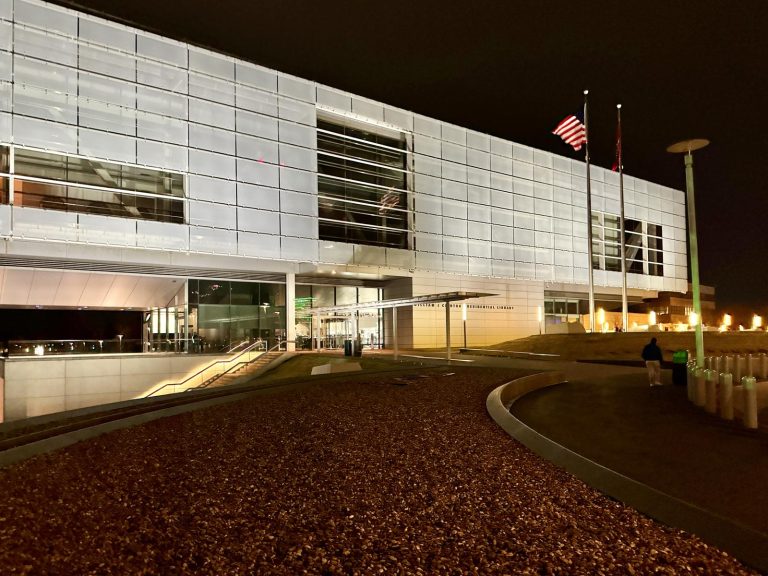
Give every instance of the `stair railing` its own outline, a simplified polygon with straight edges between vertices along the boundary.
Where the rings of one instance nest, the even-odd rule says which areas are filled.
[[[181,382],[175,383],[168,383],[154,390],[144,397],[152,397],[168,387],[183,387],[183,390],[187,390],[205,387],[214,380],[231,370],[236,366],[250,363],[262,355],[268,352],[263,341],[256,341],[233,357],[228,359],[215,361],[187,378]],[[271,351],[281,346],[282,343],[279,343],[268,351]]]
[[[274,351],[278,351],[284,344],[284,342],[278,342],[276,345],[253,358],[243,360],[233,365],[223,372],[212,377],[198,386],[194,387],[196,389],[206,388],[225,375],[236,372],[242,368],[247,366],[256,361],[263,356]]]

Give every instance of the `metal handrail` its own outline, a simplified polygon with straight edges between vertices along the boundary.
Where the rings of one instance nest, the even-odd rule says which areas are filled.
[[[165,388],[173,386],[182,386],[219,364],[225,364],[233,362],[237,360],[242,356],[251,352],[257,347],[261,348],[265,343],[262,341],[257,341],[243,350],[236,356],[232,358],[224,360],[218,360],[201,369],[181,382],[175,383],[169,383],[164,385],[149,393],[144,397],[149,397],[153,396]],[[203,381],[203,383],[207,382],[210,378]],[[265,353],[273,349],[263,351]],[[279,342],[277,346],[282,345]]]
[[[256,357],[246,361],[238,362],[221,374],[216,375],[194,388],[197,389],[203,389],[208,387],[215,381],[229,373],[237,370],[244,365],[246,366],[256,361],[264,355],[279,349],[285,342],[278,342],[276,345],[269,349],[264,351],[264,353]]]

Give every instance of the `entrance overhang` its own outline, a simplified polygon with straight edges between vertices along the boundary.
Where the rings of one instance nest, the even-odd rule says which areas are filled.
[[[346,313],[353,313],[360,310],[373,308],[380,309],[392,309],[393,329],[393,347],[395,361],[398,357],[397,332],[397,308],[434,303],[445,303],[445,310],[446,358],[450,363],[451,357],[450,330],[450,302],[493,296],[498,294],[479,292],[456,291],[454,292],[440,293],[384,300],[374,302],[350,304],[315,308],[309,310],[309,314],[319,319],[325,316],[335,316]],[[314,322],[315,326],[319,336],[319,322]],[[352,342],[353,348],[356,342],[353,337]]]

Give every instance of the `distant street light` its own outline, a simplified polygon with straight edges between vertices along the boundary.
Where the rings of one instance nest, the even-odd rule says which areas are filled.
[[[684,153],[686,181],[688,223],[690,251],[691,278],[692,282],[694,312],[697,316],[697,320],[701,318],[701,309],[697,239],[694,192],[693,165],[692,151],[706,147],[710,142],[705,139],[693,139],[679,142],[668,147],[667,151],[671,153]],[[704,368],[704,352],[702,322],[698,321],[696,325],[695,337],[696,345],[696,367]]]

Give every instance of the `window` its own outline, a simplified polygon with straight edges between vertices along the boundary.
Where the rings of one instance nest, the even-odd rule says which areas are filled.
[[[597,269],[615,271],[621,271],[620,218],[617,216],[599,213],[592,213],[593,253],[593,268]]]
[[[561,297],[556,297],[545,294],[544,307],[544,314],[545,326],[556,324],[578,321],[580,317],[579,312],[579,300]]]
[[[184,223],[184,180],[181,174],[78,157],[39,151],[14,148],[14,204],[19,206],[107,215],[117,217],[180,223]]]
[[[8,146],[0,146],[0,203],[7,204],[9,200],[10,152]]]
[[[410,212],[408,208],[408,167],[405,135],[393,132],[384,135],[359,127],[344,125],[319,117],[317,126],[319,234],[320,239],[360,244],[402,248],[408,248]]]
[[[663,276],[663,253],[662,226],[630,219],[625,219],[624,224],[625,258],[627,272],[637,274],[647,274],[655,276]],[[592,261],[593,269],[615,271],[621,271],[620,218],[615,215],[593,212],[592,216],[593,252]]]

